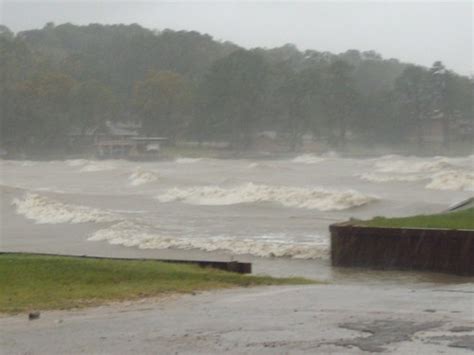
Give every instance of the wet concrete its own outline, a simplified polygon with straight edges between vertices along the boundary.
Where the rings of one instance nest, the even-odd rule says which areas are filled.
[[[436,344],[440,344],[440,340],[442,342],[447,342],[447,346],[454,348],[459,348],[466,349],[470,350],[474,352],[474,335],[451,336],[444,335],[442,336],[438,336],[429,338]]]
[[[365,351],[372,352],[382,352],[386,350],[388,345],[412,340],[413,335],[418,332],[440,327],[444,323],[440,321],[426,322],[412,322],[401,320],[377,320],[368,322],[355,322],[345,323],[338,325],[343,328],[371,334],[367,336],[339,340],[330,344],[347,347],[355,346]]]
[[[458,354],[471,353],[474,315],[472,297],[473,285],[467,284],[447,287],[433,284],[420,287],[402,286],[314,285],[237,289],[182,296],[161,301],[146,300],[141,302],[120,304],[84,310],[42,312],[40,320],[28,321],[26,314],[0,318],[0,346],[5,354],[16,353],[47,354],[80,353],[201,354],[229,353],[234,354],[277,354],[286,353],[357,354],[374,352],[392,354],[408,353],[427,354],[443,353]],[[462,327],[465,331],[460,334],[452,331]],[[424,312],[428,307],[436,312]]]

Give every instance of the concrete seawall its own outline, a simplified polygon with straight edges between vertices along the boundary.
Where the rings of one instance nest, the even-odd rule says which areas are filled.
[[[356,267],[368,267],[380,269],[404,269],[425,270],[450,273],[460,275],[474,275],[474,230],[466,230],[395,228],[388,228],[355,226],[348,223],[330,225],[331,241],[331,260],[333,266]]]

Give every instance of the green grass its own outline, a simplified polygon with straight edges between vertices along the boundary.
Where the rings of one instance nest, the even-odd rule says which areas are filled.
[[[365,226],[374,227],[390,227],[421,228],[432,228],[455,229],[474,229],[474,208],[467,209],[448,213],[428,215],[419,215],[410,217],[398,218],[393,218],[375,217],[374,219],[367,221],[358,221],[354,224]]]
[[[152,261],[89,259],[77,257],[64,257],[17,254],[0,254],[0,313],[17,313],[31,310],[62,309],[97,305],[109,301],[131,300],[146,297],[151,297],[174,293],[189,293],[195,291],[242,286],[304,284],[315,283],[312,281],[300,278],[274,278],[262,276],[249,276],[190,265],[165,263]]]

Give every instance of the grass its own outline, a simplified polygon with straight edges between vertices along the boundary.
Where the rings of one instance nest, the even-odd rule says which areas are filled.
[[[374,227],[421,228],[432,228],[455,229],[474,229],[474,208],[470,208],[468,209],[447,213],[428,215],[419,215],[410,217],[398,218],[375,217],[374,219],[367,221],[358,221],[354,224],[365,226]]]
[[[249,276],[190,265],[165,263],[152,261],[89,259],[77,257],[64,257],[15,254],[0,254],[0,313],[15,313],[33,310],[64,309],[98,305],[110,301],[131,300],[146,297],[151,297],[174,293],[189,293],[195,291],[242,286],[308,284],[315,282],[301,278],[275,278],[263,276]]]

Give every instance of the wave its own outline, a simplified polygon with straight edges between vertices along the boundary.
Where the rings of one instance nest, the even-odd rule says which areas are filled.
[[[271,169],[275,168],[275,165],[268,163],[258,162],[254,162],[247,165],[248,170],[249,169]]]
[[[339,158],[340,156],[340,154],[334,151],[328,151],[324,153],[321,156],[325,158]]]
[[[94,172],[107,171],[115,169],[116,167],[113,163],[105,161],[90,161],[85,164],[84,164],[80,170],[80,172]]]
[[[64,163],[69,166],[72,167],[83,166],[89,163],[90,163],[90,161],[86,159],[72,159],[68,160],[65,160]]]
[[[391,174],[369,173],[363,173],[356,176],[361,179],[366,181],[378,183],[391,182],[413,182],[423,180],[428,178],[420,175],[409,175]]]
[[[419,158],[410,158],[402,159],[398,156],[386,156],[375,160],[375,167],[378,172],[391,173],[427,173],[440,172],[444,170],[459,170],[472,169],[474,165],[474,154],[466,157],[453,158],[443,157],[437,157],[425,159]]]
[[[144,170],[141,169],[141,168],[137,168],[129,177],[130,183],[133,186],[137,186],[145,184],[156,181],[159,177],[157,173],[152,171]]]
[[[444,169],[450,169],[454,166],[445,160],[423,161],[397,160],[394,161],[386,160],[377,162],[375,166],[378,172],[389,173],[424,173],[440,171]]]
[[[175,161],[175,163],[182,164],[189,164],[198,162],[202,160],[202,158],[191,158],[184,157],[180,158],[177,158]]]
[[[445,172],[437,173],[431,178],[431,182],[425,186],[430,189],[442,190],[465,191],[474,191],[474,173],[465,172],[459,171],[447,171]]]
[[[310,154],[305,154],[298,156],[293,159],[292,162],[296,163],[307,164],[314,164],[319,163],[325,160],[325,158],[324,158]]]
[[[90,222],[113,222],[119,219],[116,215],[107,211],[84,206],[66,204],[56,200],[34,193],[26,192],[22,199],[15,198],[12,203],[16,208],[16,212],[34,221],[39,224],[81,223]]]
[[[32,167],[37,165],[38,163],[34,161],[30,161],[26,160],[28,161],[22,161],[21,164],[22,167]]]
[[[103,229],[97,231],[87,240],[94,241],[106,241],[111,244],[116,245],[121,245],[129,247],[137,247],[141,249],[180,249],[185,250],[196,249],[210,252],[215,251],[222,251],[229,252],[233,254],[248,254],[263,257],[289,257],[303,259],[326,258],[328,255],[328,242],[312,243],[290,243],[262,240],[246,238],[242,239],[226,237],[211,237],[201,238],[191,237],[187,238],[183,237],[177,237],[158,234],[148,227],[128,221],[124,221]]]
[[[317,209],[322,211],[337,210],[342,210],[366,204],[377,199],[373,196],[365,195],[355,190],[339,191],[328,190],[320,188],[310,188],[262,185],[250,183],[247,183],[242,185],[230,188],[224,188],[216,186],[206,186],[186,188],[173,188],[158,196],[157,199],[161,202],[181,201],[189,204],[202,205],[229,205],[245,203],[266,202],[271,202],[278,203],[284,206],[289,207],[312,209]]]
[[[443,190],[470,191],[474,191],[474,174],[472,173],[474,165],[474,155],[464,157],[452,158],[438,156],[433,158],[423,159],[414,157],[402,159],[398,156],[388,156],[377,159],[375,163],[376,173],[367,173],[359,175],[360,178],[367,181],[376,182],[401,181],[409,181],[432,180],[425,187],[429,189]]]

